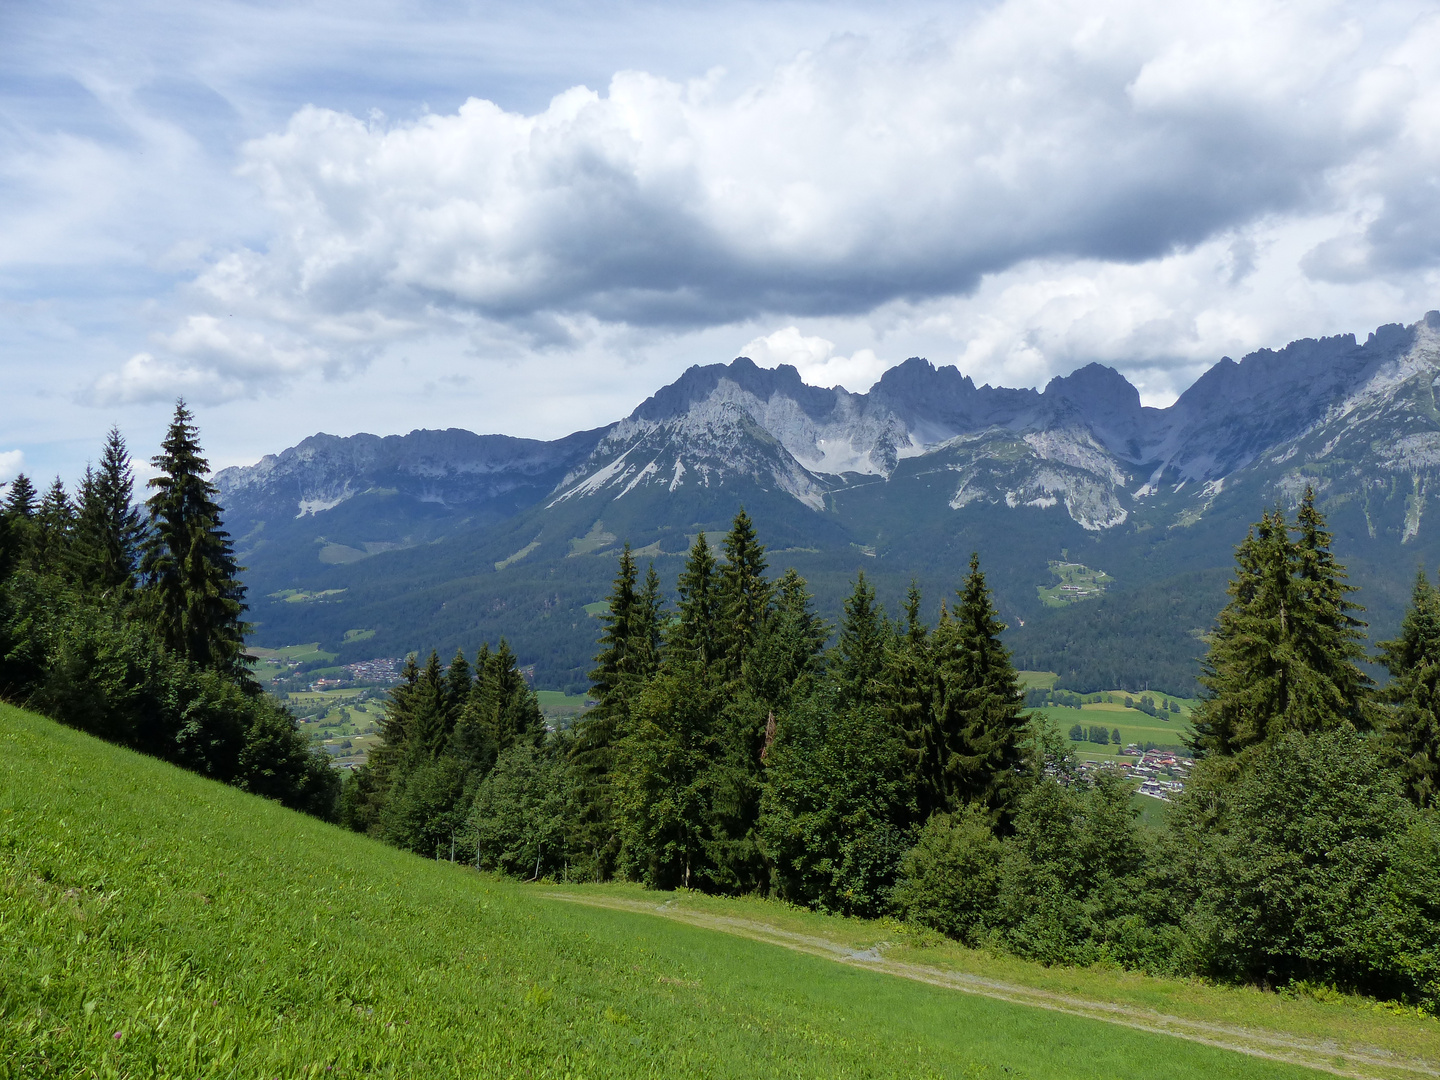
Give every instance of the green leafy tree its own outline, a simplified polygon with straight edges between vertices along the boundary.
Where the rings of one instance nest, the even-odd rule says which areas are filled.
[[[712,879],[710,820],[714,761],[719,756],[714,723],[720,711],[722,688],[714,679],[707,677],[698,659],[673,663],[667,656],[667,665],[649,682],[634,704],[634,730],[620,743],[616,774],[616,817],[620,824],[619,868],[627,877],[657,888],[700,887]]]
[[[152,461],[160,473],[148,483],[155,492],[147,502],[151,527],[142,558],[147,615],[167,650],[253,686],[243,645],[248,626],[243,620],[245,590],[227,532],[223,528],[220,507],[212,500],[217,490],[206,478],[209,466],[202,456],[191,413],[180,400],[160,452]]]
[[[886,912],[902,858],[913,842],[913,785],[902,732],[875,706],[840,706],[834,685],[821,685],[814,693],[798,699],[780,716],[774,743],[769,752],[759,829],[763,848],[773,867],[771,885],[779,896],[792,902],[850,914],[873,916]]]
[[[926,823],[914,847],[905,856],[894,898],[895,909],[906,919],[934,929],[970,945],[976,945],[997,902],[1000,884],[1001,842],[995,837],[988,817],[976,806],[954,815],[935,814]]]
[[[1410,605],[1397,638],[1379,644],[1380,658],[1393,679],[1382,695],[1387,705],[1384,728],[1384,743],[1387,760],[1398,770],[1408,798],[1421,808],[1435,806],[1440,799],[1440,598],[1422,570],[1417,576]]]
[[[1412,886],[1440,876],[1440,847],[1426,846],[1423,834],[1411,832],[1419,815],[1404,796],[1398,776],[1384,767],[1377,742],[1348,728],[1316,733],[1287,732],[1245,754],[1245,768],[1217,784],[1203,772],[1173,807],[1177,862],[1184,867],[1175,895],[1177,910],[1185,912],[1196,963],[1208,975],[1279,985],[1295,980],[1341,985],[1387,997],[1413,998],[1434,992],[1440,926],[1433,896],[1417,903]],[[1401,867],[1410,885],[1402,884],[1396,872]]]

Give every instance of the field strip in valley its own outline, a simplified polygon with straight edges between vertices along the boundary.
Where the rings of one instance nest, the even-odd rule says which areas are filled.
[[[672,900],[661,904],[618,898],[603,898],[559,892],[545,892],[549,899],[661,917],[778,946],[842,963],[950,989],[1124,1026],[1359,1080],[1388,1080],[1395,1077],[1440,1076],[1436,1063],[1402,1057],[1378,1047],[1347,1045],[1274,1031],[1194,1020],[1118,1003],[1083,998],[938,968],[885,958],[879,946],[864,951],[820,937],[793,932],[761,922],[686,909]]]

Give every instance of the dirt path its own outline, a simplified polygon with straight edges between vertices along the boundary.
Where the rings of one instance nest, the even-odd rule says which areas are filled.
[[[617,898],[603,898],[548,891],[549,898],[583,905],[656,916],[775,945],[857,967],[1008,1002],[1037,1007],[1181,1039],[1358,1080],[1391,1080],[1402,1077],[1440,1077],[1440,1070],[1433,1063],[1402,1057],[1377,1047],[1346,1045],[1261,1029],[1199,1021],[1120,1004],[1084,998],[886,958],[878,947],[860,951],[823,938],[788,931],[760,922],[685,909],[672,901],[660,904]]]

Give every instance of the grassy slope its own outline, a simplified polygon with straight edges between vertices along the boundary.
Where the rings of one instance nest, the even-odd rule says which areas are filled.
[[[956,993],[649,916],[546,901],[542,891],[418,859],[8,707],[0,708],[0,1076],[758,1076],[1301,1076],[1303,1070],[1081,1018]],[[1086,973],[1089,981],[1133,983],[1136,977]],[[809,927],[820,917],[791,913]]]

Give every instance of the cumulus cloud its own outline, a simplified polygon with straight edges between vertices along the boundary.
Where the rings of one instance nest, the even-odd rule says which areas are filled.
[[[1138,0],[1011,0],[889,33],[836,34],[770,68],[689,78],[624,69],[599,90],[577,86],[528,111],[473,97],[457,108],[398,121],[309,105],[241,150],[239,174],[267,209],[268,225],[254,241],[227,244],[174,298],[184,315],[120,368],[89,383],[85,400],[110,404],[188,394],[215,401],[265,394],[309,373],[355,373],[378,354],[442,339],[468,341],[474,355],[579,366],[607,345],[652,352],[729,327],[758,363],[794,363],[809,380],[861,389],[890,363],[921,353],[995,382],[1035,383],[1092,358],[1117,365],[1159,404],[1220,355],[1303,336],[1421,314],[1440,260],[1440,19],[1420,3],[1352,7],[1238,0],[1189,7]]]
[[[7,484],[23,471],[24,465],[24,455],[22,451],[18,450],[0,451],[0,484]]]
[[[536,115],[519,115],[474,98],[453,113],[385,127],[325,109],[303,108],[281,132],[248,144],[243,171],[261,187],[281,226],[267,252],[237,252],[199,282],[220,302],[306,307],[335,317],[363,308],[388,321],[459,307],[502,321],[549,311],[577,311],[629,324],[712,325],[769,312],[829,314],[972,290],[983,276],[1036,257],[1142,261],[1271,213],[1309,212],[1361,194],[1402,203],[1416,172],[1433,172],[1437,159],[1430,97],[1440,83],[1427,46],[1433,21],[1385,55],[1331,9],[1243,2],[1191,12],[1126,0],[1103,5],[1011,0],[950,39],[901,49],[852,38],[835,40],[736,92],[713,78],[680,83],[633,71],[617,74],[604,94],[572,88]],[[1402,243],[1381,212],[1369,226],[1370,260],[1389,265],[1432,257],[1423,242]]]
[[[837,355],[835,343],[819,336],[802,334],[798,327],[792,325],[767,335],[754,338],[740,352],[764,368],[787,364],[795,366],[807,383],[819,386],[843,386],[852,390],[864,390],[874,383],[889,365],[868,348],[858,349],[850,356]]]

